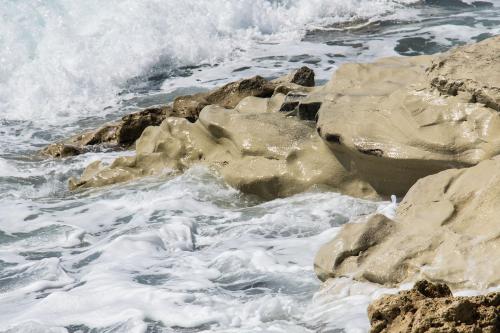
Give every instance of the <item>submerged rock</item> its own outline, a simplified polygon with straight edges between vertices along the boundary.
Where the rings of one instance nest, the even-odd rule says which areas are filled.
[[[323,280],[334,277],[351,276],[357,279],[392,286],[422,278],[446,283],[451,286],[481,289],[500,285],[500,226],[498,217],[500,204],[500,156],[470,168],[447,170],[420,180],[412,187],[399,206],[394,221],[382,215],[369,216],[365,223],[346,224],[336,238],[322,247],[316,256],[315,269],[318,276]]]
[[[330,82],[310,95],[306,101],[322,102],[318,115],[318,132],[346,168],[353,169],[376,189],[378,193],[385,195],[395,194],[403,196],[418,179],[446,169],[468,167],[500,154],[500,116],[496,108],[500,83],[500,76],[495,74],[500,70],[500,37],[496,37],[471,46],[465,46],[435,57],[386,58],[370,64],[348,64],[339,68]]]
[[[162,121],[172,114],[171,106],[163,106],[161,107],[153,107],[131,114],[125,116],[119,121],[106,124],[96,130],[92,130],[72,137],[64,141],[52,144],[40,151],[44,155],[57,158],[61,158],[78,155],[93,150],[101,148],[127,148],[135,143],[135,141],[139,138],[146,127],[160,125]]]
[[[466,297],[454,297],[446,284],[433,284],[424,280],[416,283],[412,290],[400,292],[396,295],[385,296],[371,304],[367,310],[371,325],[371,333],[429,332],[442,333],[452,332],[461,333],[500,333],[500,293],[493,293],[484,296]]]

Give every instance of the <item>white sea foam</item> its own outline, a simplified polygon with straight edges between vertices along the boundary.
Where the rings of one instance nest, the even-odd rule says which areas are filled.
[[[8,309],[0,315],[0,329],[38,327],[48,330],[79,324],[102,329],[116,326],[119,332],[137,331],[144,332],[145,318],[169,327],[210,327],[221,332],[235,330],[243,332],[271,326],[283,331],[307,332],[308,323],[303,311],[310,306],[307,295],[320,286],[312,270],[312,260],[318,247],[333,237],[340,225],[353,218],[373,212],[390,204],[379,204],[330,193],[314,192],[255,205],[201,168],[194,168],[184,175],[166,182],[144,184],[143,191],[136,191],[137,184],[114,188],[105,195],[97,193],[53,203],[41,202],[31,204],[29,210],[13,213],[0,219],[0,230],[7,231],[30,216],[29,227],[23,234],[12,234],[13,240],[0,245],[0,260],[16,265],[0,272],[0,285],[4,276],[13,276],[8,272],[29,267],[21,281],[26,287],[9,287],[12,291],[0,295],[0,307]],[[60,257],[33,261],[27,253],[58,253]],[[15,205],[23,205],[24,198],[11,202]],[[46,288],[51,288],[50,293],[44,294]],[[13,251],[22,255],[12,256]]]
[[[132,152],[91,153],[64,160],[39,160],[32,152],[55,138],[63,137],[103,122],[94,118],[118,111],[102,107],[127,101],[131,95],[117,95],[134,78],[183,65],[219,64],[192,69],[192,76],[166,79],[158,96],[182,87],[208,88],[246,75],[276,76],[305,63],[314,68],[320,80],[325,79],[343,62],[368,61],[380,56],[396,55],[395,46],[402,37],[422,37],[445,47],[471,40],[484,33],[500,33],[493,23],[499,12],[478,10],[452,14],[433,9],[425,22],[420,22],[421,9],[403,6],[412,1],[240,0],[187,1],[159,0],[20,1],[8,0],[0,6],[0,231],[0,332],[86,332],[86,326],[96,332],[173,332],[181,330],[228,332],[329,332],[339,328],[351,333],[367,331],[366,306],[383,292],[396,292],[346,279],[335,280],[321,290],[312,265],[317,248],[337,235],[340,226],[375,211],[393,217],[398,201],[375,203],[315,190],[288,198],[264,203],[236,191],[203,168],[193,168],[182,176],[166,175],[108,188],[77,193],[67,191],[67,178],[80,175],[84,167],[95,160],[109,161]],[[394,24],[375,34],[345,35],[354,46],[336,44],[334,23],[358,18],[381,19],[411,21],[406,24]],[[315,32],[303,41],[306,30]],[[149,91],[133,96],[144,99]]]
[[[212,0],[208,1],[190,0],[180,1],[176,0],[158,1],[112,0],[104,2],[95,0],[81,1],[58,0],[44,1],[29,0],[25,1],[5,1],[0,8],[0,92],[0,118],[40,121],[56,123],[74,120],[75,116],[92,115],[117,102],[116,95],[130,78],[142,74],[157,63],[169,63],[190,64],[211,63],[236,55],[253,47],[256,41],[279,41],[300,39],[308,25],[321,25],[358,18],[368,18],[383,14],[400,6],[401,1],[385,0],[368,1],[352,0],[347,1],[305,0],[270,1],[264,0]]]

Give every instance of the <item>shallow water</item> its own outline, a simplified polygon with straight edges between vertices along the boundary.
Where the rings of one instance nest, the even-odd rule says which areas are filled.
[[[321,288],[311,266],[316,250],[337,233],[341,225],[378,210],[391,215],[395,204],[369,202],[318,189],[286,199],[263,202],[229,188],[215,175],[203,168],[193,168],[183,175],[169,174],[109,188],[76,193],[67,191],[67,178],[79,175],[85,166],[98,158],[107,161],[133,152],[92,153],[60,161],[42,160],[33,153],[49,142],[143,107],[172,100],[177,94],[202,90],[242,77],[258,74],[272,78],[305,64],[316,71],[319,82],[325,82],[340,64],[355,61],[370,61],[382,56],[429,54],[500,33],[500,2],[493,2],[496,7],[464,5],[455,1],[426,2],[369,0],[335,1],[254,1],[129,1],[21,1],[7,0],[0,9],[0,237],[0,332],[367,332],[366,305],[385,290],[345,279]]]

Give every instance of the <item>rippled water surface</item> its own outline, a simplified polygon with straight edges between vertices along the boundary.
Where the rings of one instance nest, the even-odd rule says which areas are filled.
[[[168,102],[178,94],[207,89],[238,78],[258,74],[272,78],[305,64],[316,70],[318,81],[323,83],[343,62],[370,61],[381,56],[431,54],[500,33],[500,3],[445,1],[420,2],[379,0],[323,1],[290,0],[136,1],[24,1],[7,0],[0,8],[0,332],[367,332],[366,307],[383,289],[342,279],[321,288],[311,266],[317,249],[337,233],[341,225],[376,211],[393,212],[393,203],[375,203],[347,197],[318,188],[290,198],[264,202],[229,188],[218,176],[203,168],[194,168],[182,175],[171,174],[103,189],[72,193],[67,190],[67,178],[78,175],[93,160],[111,161],[116,157],[134,152],[92,153],[64,160],[42,160],[35,152],[50,142],[113,119],[144,106]]]

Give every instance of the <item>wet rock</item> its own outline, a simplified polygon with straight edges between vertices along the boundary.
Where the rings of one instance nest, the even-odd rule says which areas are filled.
[[[262,101],[257,101],[258,110],[252,112],[251,108],[238,111],[213,105],[203,108],[199,120],[192,124],[185,119],[170,117],[158,127],[148,127],[136,144],[137,155],[133,157],[117,159],[110,167],[91,165],[84,173],[80,179],[71,181],[72,188],[81,188],[101,186],[149,175],[159,174],[166,170],[182,171],[196,164],[201,164],[217,170],[229,184],[243,192],[257,195],[266,199],[289,196],[303,191],[315,185],[324,185],[351,195],[369,198],[378,198],[371,187],[358,179],[356,175],[344,169],[316,133],[314,127],[293,117],[287,117],[279,112],[263,112]]]
[[[299,69],[294,71],[289,74],[283,77],[276,79],[270,82],[277,84],[284,84],[289,83],[299,85],[305,87],[315,87],[315,74],[313,70],[308,67],[304,66]]]
[[[465,47],[455,49],[444,55],[436,57],[427,71],[432,85],[443,93],[451,96],[455,96],[461,93],[466,96],[470,103],[479,103],[500,112],[500,74],[500,38],[496,37]]]
[[[393,286],[423,278],[433,281],[440,281],[457,288],[483,289],[500,285],[500,230],[498,222],[498,207],[500,207],[500,155],[492,159],[484,161],[473,167],[464,169],[450,169],[419,180],[410,190],[398,207],[393,220],[380,215],[369,216],[364,223],[347,224],[332,241],[324,245],[317,254],[315,261],[315,270],[320,279],[348,276],[358,280]]]
[[[258,76],[229,83],[220,88],[215,89],[209,92],[177,97],[174,101],[173,106],[173,113],[177,116],[182,117],[194,122],[204,107],[210,105],[217,105],[226,108],[235,108],[243,99],[248,97],[269,98],[275,94],[286,94],[291,91],[296,90],[304,90],[305,88],[314,86],[314,71],[307,67],[303,67],[283,77],[270,81]]]
[[[249,96],[260,97],[270,97],[273,95],[275,86],[259,75],[251,78],[238,81],[226,85],[209,93],[206,97],[207,102],[212,105],[217,105],[226,108],[233,108],[244,98]]]
[[[318,131],[344,166],[354,169],[381,194],[403,196],[418,179],[447,169],[473,166],[500,153],[500,117],[497,108],[500,75],[494,75],[499,71],[500,37],[495,37],[477,44],[461,47],[445,54],[431,57],[425,56],[402,58],[386,58],[370,64],[348,64],[341,66],[327,85],[314,91],[306,100],[322,102],[318,115]],[[328,140],[328,138],[342,138],[341,142]]]
[[[202,109],[208,105],[216,105],[228,108],[234,108],[243,99],[250,96],[257,97],[271,97],[274,92],[274,85],[260,76],[256,76],[251,78],[241,80],[227,84],[222,87],[207,93],[201,93],[193,95],[183,96],[177,97],[174,101],[173,108],[173,112],[177,115],[187,118],[193,122],[197,119]]]
[[[159,126],[168,116],[172,114],[170,107],[152,107],[139,112],[130,114],[123,117],[118,128],[116,136],[117,143],[121,145],[131,145],[138,139],[146,128],[150,126]]]
[[[433,284],[425,280],[416,283],[412,290],[400,292],[396,295],[385,296],[374,302],[368,307],[368,314],[371,325],[371,333],[429,332],[443,333],[447,332],[466,333],[500,333],[500,293],[492,293],[484,296],[464,297],[453,297],[449,288],[444,284]]]
[[[84,151],[82,148],[77,146],[68,144],[60,143],[56,143],[50,145],[42,150],[42,154],[53,157],[58,158],[62,158],[79,155],[83,153]]]
[[[208,94],[206,93],[199,93],[192,95],[180,96],[176,98],[173,103],[173,112],[179,117],[185,118],[192,122],[196,121],[197,118],[202,109],[209,104],[206,98]]]
[[[49,145],[41,151],[42,155],[58,158],[68,157],[78,155],[92,150],[93,151],[104,148],[111,149],[121,149],[131,147],[140,136],[146,127],[151,126],[158,126],[166,118],[172,114],[171,106],[163,106],[161,107],[153,107],[125,116],[119,121],[106,124],[95,130],[88,131],[65,140]]]
[[[242,113],[263,113],[278,112],[286,97],[282,94],[275,94],[270,98],[262,98],[250,96],[245,98],[235,107],[234,111]]]

